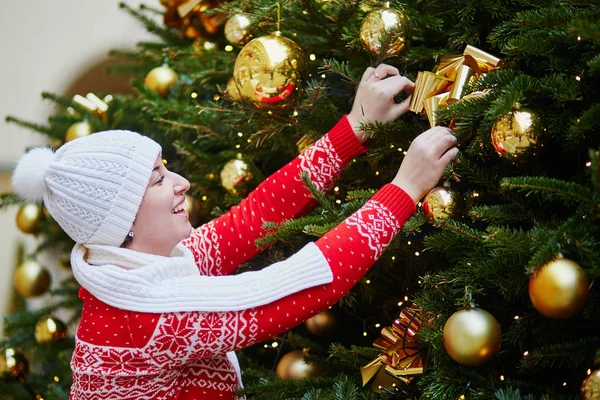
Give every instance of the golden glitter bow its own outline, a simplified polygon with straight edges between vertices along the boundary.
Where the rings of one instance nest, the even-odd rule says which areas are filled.
[[[419,72],[415,84],[415,89],[409,107],[411,111],[418,113],[425,112],[428,117],[431,127],[437,126],[437,122],[435,114],[438,109],[462,99],[483,96],[486,92],[476,92],[466,95],[466,90],[471,80],[479,77],[486,73],[501,67],[503,61],[469,44],[461,55],[450,55],[443,57],[440,63],[433,72],[423,71]]]
[[[383,392],[383,388],[390,390],[395,386],[396,379],[408,383],[415,376],[423,373],[423,362],[418,344],[419,340],[417,334],[422,322],[419,319],[420,311],[414,308],[406,308],[401,311],[398,319],[394,321],[392,326],[384,327],[381,332],[381,336],[372,345],[382,351],[381,355],[360,369],[364,387],[376,375],[370,389],[375,392]]]
[[[167,8],[164,15],[164,24],[168,27],[174,27],[180,30],[180,34],[181,38],[188,37],[186,38],[195,39],[201,37],[205,38],[216,34],[220,26],[226,22],[227,15],[222,13],[213,14],[209,16],[205,14],[206,11],[213,8],[219,7],[221,3],[219,0],[161,0],[161,4]]]

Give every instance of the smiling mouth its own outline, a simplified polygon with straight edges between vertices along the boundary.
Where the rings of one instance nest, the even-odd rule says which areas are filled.
[[[175,214],[181,214],[186,212],[186,201],[183,202],[172,210],[172,213]]]

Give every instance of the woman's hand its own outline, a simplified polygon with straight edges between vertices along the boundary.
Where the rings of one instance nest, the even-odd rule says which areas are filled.
[[[457,140],[453,133],[449,128],[441,127],[434,127],[420,134],[411,144],[396,176],[391,182],[403,189],[416,203],[437,184],[442,175],[444,170],[451,160],[455,159],[458,153],[456,146]]]
[[[370,135],[360,129],[362,123],[386,122],[394,120],[408,111],[411,95],[414,89],[414,83],[407,78],[400,75],[398,69],[389,65],[381,64],[374,68],[370,67],[366,69],[359,84],[351,112],[348,115],[348,119],[361,144],[365,142]],[[394,97],[401,92],[404,92],[410,96],[398,105],[394,101]]]

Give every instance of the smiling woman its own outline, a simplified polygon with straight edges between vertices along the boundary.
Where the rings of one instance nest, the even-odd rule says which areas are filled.
[[[414,139],[394,180],[379,190],[363,207],[314,243],[310,243],[288,259],[256,271],[233,275],[237,268],[260,252],[254,242],[265,235],[264,221],[277,223],[303,215],[316,205],[300,176],[305,172],[318,189],[328,190],[350,160],[368,150],[363,145],[370,135],[360,129],[361,122],[390,121],[406,112],[408,103],[394,104],[394,96],[401,91],[411,92],[413,85],[394,68],[384,65],[365,70],[352,111],[311,147],[260,184],[252,193],[222,216],[193,230],[184,207],[185,192],[191,187],[187,180],[162,165],[160,144],[131,131],[106,131],[72,140],[55,151],[47,148],[35,148],[20,159],[12,178],[16,193],[27,202],[42,202],[64,231],[76,242],[70,258],[74,276],[81,285],[80,296],[84,303],[71,364],[73,379],[70,399],[233,399],[242,381],[234,351],[273,337],[318,314],[340,300],[368,271],[416,208],[415,203],[437,183],[446,165],[458,154],[451,130],[437,126]]]

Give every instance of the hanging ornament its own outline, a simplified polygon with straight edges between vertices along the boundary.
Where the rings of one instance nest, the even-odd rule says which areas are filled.
[[[1,352],[0,353],[0,376],[7,374],[10,378],[17,379],[22,379],[26,377],[29,371],[28,362],[25,356],[12,348],[8,348]]]
[[[51,317],[44,317],[38,321],[35,327],[35,337],[38,344],[43,344],[58,341],[67,337],[68,333],[66,325],[61,321],[55,318]]]
[[[305,324],[307,328],[310,333],[316,336],[322,336],[330,332],[335,326],[336,319],[334,313],[330,310],[326,310],[306,320]]]
[[[532,276],[529,283],[529,295],[533,305],[539,312],[548,317],[553,318],[569,318],[577,314],[585,304],[587,300],[589,292],[589,281],[583,269],[574,261],[562,258],[559,258],[544,265],[536,272]]]
[[[253,39],[239,53],[234,66],[233,76],[241,97],[259,109],[281,110],[294,105],[303,94],[304,77],[307,71],[308,63],[302,50],[295,42],[284,37],[277,31],[272,34]]]
[[[410,40],[410,28],[409,21],[404,13],[396,9],[391,8],[387,7],[377,9],[368,13],[365,17],[360,28],[360,37],[365,49],[377,56],[384,55],[393,56],[403,51],[408,47]]]
[[[392,326],[384,327],[381,332],[381,336],[374,341],[373,346],[381,351],[380,356],[361,368],[363,387],[375,376],[371,385],[371,390],[378,393],[383,393],[384,389],[393,390],[398,380],[408,383],[416,376],[423,374],[423,362],[417,334],[421,326],[420,316],[421,312],[418,308],[406,308],[402,310],[398,318],[394,321]]]
[[[31,261],[26,261],[19,265],[15,271],[14,278],[14,284],[15,288],[20,295],[26,298],[35,297],[40,295],[46,292],[50,286],[50,281],[51,281],[49,272],[38,263],[36,261],[30,260]]]
[[[422,209],[424,213],[434,220],[439,219],[446,220],[452,215],[456,205],[456,195],[451,191],[442,187],[434,187],[424,198],[422,204]]]
[[[500,325],[493,315],[482,309],[473,306],[470,308],[458,311],[451,316],[446,323],[443,330],[443,340],[445,349],[452,359],[461,364],[467,366],[478,366],[484,364],[493,357],[500,350],[502,339],[502,334]]]
[[[146,76],[144,80],[144,85],[151,90],[158,93],[163,97],[167,97],[169,94],[171,88],[175,85],[178,80],[178,74],[172,69],[165,65],[158,67],[151,70]]]
[[[308,349],[301,350],[294,350],[284,355],[276,366],[276,374],[282,381],[291,380],[295,381],[313,377],[319,377],[322,373],[322,368],[318,365],[314,363],[306,363],[303,356],[308,355]]]
[[[228,81],[226,89],[226,93],[232,101],[237,101],[242,99],[241,95],[236,85],[235,81],[232,76]]]
[[[41,206],[37,204],[33,203],[29,203],[21,206],[18,211],[16,217],[16,224],[20,231],[24,233],[30,234],[34,234],[40,232],[40,223],[44,218],[44,214]]]
[[[87,136],[94,132],[89,122],[85,121],[82,121],[75,123],[69,127],[66,133],[65,138],[65,142],[68,142],[77,138]]]
[[[235,14],[227,20],[224,29],[224,33],[227,40],[233,45],[243,46],[245,44],[252,38],[252,34],[250,30],[252,23],[251,19],[247,16],[243,14]]]
[[[584,381],[581,388],[581,392],[584,400],[600,400],[600,369],[592,371],[592,372]]]
[[[247,194],[254,184],[254,176],[248,163],[240,159],[234,159],[227,162],[220,173],[221,182],[223,187],[230,193],[243,196],[243,195]]]
[[[491,132],[491,139],[493,147],[499,156],[514,161],[521,161],[526,153],[533,153],[536,147],[539,136],[543,129],[539,115],[533,110],[525,108],[520,108],[505,115],[498,119],[494,125]]]

